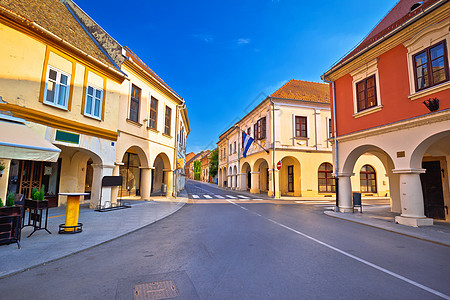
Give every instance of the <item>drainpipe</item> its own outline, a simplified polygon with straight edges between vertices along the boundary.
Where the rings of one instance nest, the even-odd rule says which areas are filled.
[[[272,97],[270,97],[270,101],[272,105],[272,143],[273,161],[272,165],[273,177],[273,198],[275,198],[275,114],[274,103],[272,99]]]
[[[322,76],[322,80],[327,83],[331,83],[332,85],[333,110],[332,112],[333,114],[333,135],[335,154],[335,169],[336,199],[336,204],[335,211],[339,212],[339,179],[337,175],[339,170],[338,159],[338,142],[336,136],[337,138],[337,129],[336,108],[336,99],[335,86],[335,82],[333,81],[325,80],[325,76],[323,74]]]

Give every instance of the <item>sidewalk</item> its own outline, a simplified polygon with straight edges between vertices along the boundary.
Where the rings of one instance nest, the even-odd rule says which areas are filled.
[[[187,193],[184,189],[175,199],[158,197],[149,202],[145,201],[129,201],[133,207],[127,209],[123,209],[106,212],[96,212],[85,205],[80,206],[79,222],[83,224],[83,232],[76,234],[58,234],[58,225],[65,222],[65,207],[58,207],[49,209],[48,228],[52,234],[48,234],[45,230],[36,231],[31,237],[26,238],[33,230],[31,226],[23,228],[20,242],[22,249],[18,249],[17,244],[4,245],[0,246],[0,278],[17,273],[90,248],[130,233],[164,218],[178,211],[187,201]]]
[[[328,209],[324,211],[325,215],[336,218],[369,226],[388,231],[435,243],[450,247],[450,222],[439,221],[435,220],[433,226],[425,226],[417,228],[398,224],[395,223],[395,216],[400,215],[396,213],[390,212],[390,205],[367,204],[373,201],[382,200],[389,200],[389,197],[363,197],[363,213],[356,212],[354,213],[345,213],[335,212]],[[335,197],[288,197],[284,196],[275,200],[298,201],[315,201],[322,200],[335,201]],[[259,197],[267,199],[273,199],[264,194],[252,194],[247,191],[243,191],[231,190],[252,197]],[[219,187],[215,184],[207,183],[213,185],[219,189],[230,192],[230,189]]]

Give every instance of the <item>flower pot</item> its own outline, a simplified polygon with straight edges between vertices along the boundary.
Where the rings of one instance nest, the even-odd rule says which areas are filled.
[[[26,208],[35,209],[44,209],[48,208],[48,201],[46,200],[41,200],[25,199],[24,207]]]

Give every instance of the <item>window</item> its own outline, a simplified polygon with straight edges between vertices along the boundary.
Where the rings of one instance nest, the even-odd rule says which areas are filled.
[[[332,175],[333,169],[332,165],[329,163],[323,163],[319,166],[318,175],[318,191],[321,192],[328,192],[335,193],[335,179]]]
[[[358,112],[375,106],[377,105],[376,96],[376,89],[375,74],[364,79],[356,84],[357,106]]]
[[[234,142],[234,153],[236,153],[236,142]]]
[[[229,150],[230,154],[229,152],[230,156],[232,153],[232,144],[230,142],[230,150],[229,148],[230,152]]]
[[[165,125],[164,132],[165,134],[170,136],[171,134],[171,108],[167,106],[165,108]]]
[[[248,127],[247,131],[247,135],[250,136],[251,136],[251,127]]]
[[[157,114],[158,104],[158,100],[153,97],[151,97],[150,111],[149,120],[149,127],[156,130],[157,128]]]
[[[266,117],[264,117],[259,120],[258,121],[258,139],[265,139],[266,137]]]
[[[447,50],[445,46],[445,42],[444,41],[432,46],[417,54],[413,56],[414,72],[416,91],[421,90],[438,84],[449,80],[449,67],[447,59]]]
[[[131,96],[130,111],[130,115],[129,119],[135,122],[139,123],[139,109],[140,103],[141,89],[140,89],[134,85],[132,85]]]
[[[300,137],[307,138],[307,117],[297,116],[295,116],[295,137]]]
[[[365,165],[361,168],[360,173],[360,189],[362,193],[377,193],[376,177],[376,173],[373,167],[369,165]]]
[[[101,118],[102,106],[103,94],[103,90],[90,85],[88,85],[86,90],[86,94],[85,105],[84,114],[95,118]]]
[[[50,66],[49,65],[47,76],[46,86],[44,98],[44,103],[67,109],[68,105],[69,94],[70,86],[70,75],[66,74],[59,70]]]

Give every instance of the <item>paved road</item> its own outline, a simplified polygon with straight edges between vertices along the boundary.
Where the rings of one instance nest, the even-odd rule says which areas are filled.
[[[188,182],[187,189],[192,202],[171,216],[136,232],[94,248],[5,279],[0,280],[1,299],[131,299],[144,293],[157,299],[178,296],[174,299],[419,299],[450,299],[450,248],[366,226],[328,217],[323,214],[323,203],[311,205],[292,202],[273,202],[269,200],[244,199],[245,194],[221,190],[207,184]]]

